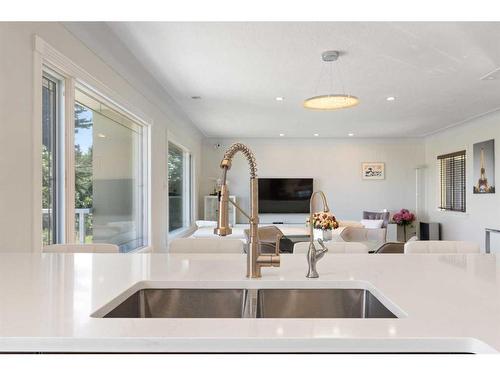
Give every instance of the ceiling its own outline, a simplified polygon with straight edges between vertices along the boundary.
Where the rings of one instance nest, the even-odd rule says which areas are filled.
[[[500,67],[500,23],[448,23],[444,22],[378,23],[354,22],[309,23],[305,22],[281,23],[184,23],[121,22],[107,24],[176,101],[179,106],[207,137],[278,137],[281,133],[288,137],[312,137],[315,133],[322,137],[345,137],[352,132],[357,137],[417,137],[430,134],[500,108],[500,79],[489,80],[480,78]],[[331,84],[320,53],[334,49],[344,52],[335,66],[333,91],[342,92],[341,78],[347,93],[359,97],[360,103],[357,107],[330,112],[306,111],[301,104],[306,97],[328,93]],[[388,96],[394,96],[397,100],[387,101]],[[283,101],[274,100],[279,96],[285,97]]]

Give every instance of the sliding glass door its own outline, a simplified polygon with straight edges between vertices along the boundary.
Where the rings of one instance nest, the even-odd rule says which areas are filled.
[[[144,214],[145,196],[143,176],[144,171],[142,127],[82,91],[76,90],[74,139],[75,155],[75,239],[77,243],[112,243],[118,245],[123,253],[144,246]]]

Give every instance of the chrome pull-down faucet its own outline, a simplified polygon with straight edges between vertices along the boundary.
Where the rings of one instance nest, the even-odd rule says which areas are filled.
[[[241,143],[235,143],[226,151],[220,165],[222,172],[221,186],[219,194],[219,208],[217,226],[214,230],[214,234],[221,236],[231,235],[232,231],[229,225],[229,218],[228,211],[229,203],[233,204],[244,216],[248,218],[250,225],[250,239],[249,248],[247,254],[247,277],[252,278],[261,278],[261,267],[279,267],[280,263],[279,247],[278,246],[275,254],[261,254],[259,245],[258,230],[259,219],[258,214],[258,179],[256,173],[257,169],[255,157],[251,150],[245,145]],[[227,172],[231,167],[232,159],[237,152],[242,152],[248,161],[250,168],[250,216],[234,202],[229,197],[229,190],[227,186]]]
[[[319,275],[316,269],[317,262],[323,257],[328,250],[321,239],[317,239],[322,249],[317,250],[314,243],[313,222],[313,203],[315,196],[319,194],[321,196],[323,205],[323,212],[329,212],[329,208],[325,194],[321,191],[316,191],[311,195],[310,202],[310,206],[309,229],[310,240],[308,252],[307,256],[308,266],[307,278],[318,278]]]

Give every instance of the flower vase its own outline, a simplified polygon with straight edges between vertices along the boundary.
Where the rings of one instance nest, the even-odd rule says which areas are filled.
[[[332,230],[323,230],[323,241],[331,241],[333,237]]]
[[[313,232],[314,241],[320,239],[324,241],[331,241],[333,237],[332,232],[332,230],[326,230],[318,229],[314,229]]]

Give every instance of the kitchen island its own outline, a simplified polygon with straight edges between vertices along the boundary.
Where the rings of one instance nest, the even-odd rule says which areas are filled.
[[[304,255],[282,255],[281,267],[262,269],[262,279],[250,280],[245,277],[246,256],[233,254],[188,254],[184,255],[152,254],[56,254],[0,253],[0,352],[343,352],[395,352],[494,353],[500,351],[500,264],[495,255],[476,254],[406,255],[393,254],[365,255],[328,254],[318,263],[319,279],[306,279],[307,263]],[[138,289],[191,288],[291,289],[356,288],[368,290],[394,314],[393,318],[290,319],[260,318],[102,318],[105,314]]]

